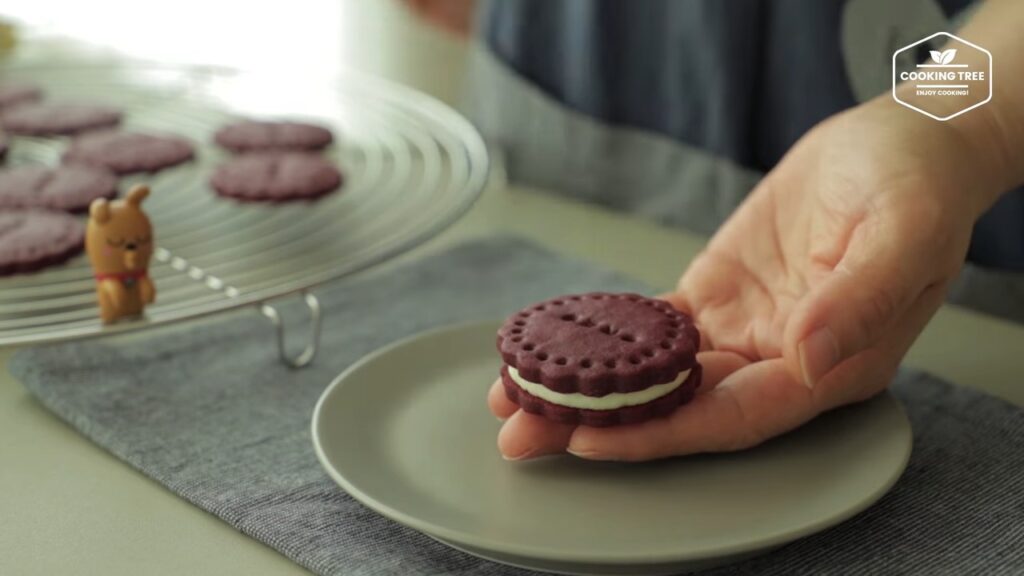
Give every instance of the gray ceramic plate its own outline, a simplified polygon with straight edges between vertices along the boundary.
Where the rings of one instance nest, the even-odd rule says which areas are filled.
[[[739,560],[837,524],[873,504],[893,485],[905,467],[911,448],[910,424],[897,402],[889,395],[826,415],[795,432],[753,450],[735,454],[691,457],[644,464],[595,463],[564,456],[523,463],[504,462],[494,446],[500,423],[486,410],[485,395],[500,366],[494,347],[496,322],[441,329],[412,337],[371,354],[342,374],[326,390],[315,408],[312,433],[316,451],[326,470],[348,493],[375,511],[466,552],[504,563],[551,571],[594,574],[679,572]]]

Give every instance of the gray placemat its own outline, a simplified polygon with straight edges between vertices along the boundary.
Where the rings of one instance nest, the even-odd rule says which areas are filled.
[[[406,335],[443,324],[502,316],[528,303],[560,293],[595,289],[644,290],[638,283],[509,237],[468,244],[404,267],[318,290],[326,313],[321,357],[310,368],[292,372],[276,361],[270,330],[256,315],[235,317],[194,330],[160,330],[126,344],[99,341],[35,348],[15,355],[11,370],[43,404],[95,442],[181,496],[317,573],[373,575],[451,574],[496,576],[528,573],[465,555],[369,511],[340,490],[321,469],[310,446],[309,423],[315,400],[335,375],[366,353]],[[739,565],[716,570],[712,574],[875,573],[1022,573],[1024,564],[1024,413],[1003,401],[920,374],[903,373],[894,387],[910,414],[915,430],[915,448],[908,470],[892,492],[875,507],[837,527]]]

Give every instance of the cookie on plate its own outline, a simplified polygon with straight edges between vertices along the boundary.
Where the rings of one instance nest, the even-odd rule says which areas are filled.
[[[98,131],[78,136],[71,143],[64,156],[65,162],[80,163],[103,167],[119,175],[142,172],[151,173],[189,161],[194,157],[194,149],[189,141],[181,137],[116,131]]]
[[[61,263],[82,252],[84,245],[84,225],[76,218],[63,212],[34,209],[22,210],[0,211],[0,276],[34,271],[52,265]]]
[[[92,201],[98,198],[113,198],[117,191],[117,176],[103,168],[80,165],[67,165],[55,167],[32,165],[24,165],[0,170],[0,210],[36,207],[80,213],[86,211]]]
[[[283,121],[243,121],[223,127],[215,134],[214,139],[217,144],[235,153],[274,150],[314,151],[323,149],[333,142],[332,132],[323,127],[307,123]]]
[[[51,103],[30,103],[17,106],[0,114],[0,122],[6,130],[14,134],[33,136],[49,136],[70,135],[96,129],[113,127],[119,124],[122,116],[119,110],[105,106]]]
[[[218,194],[244,201],[281,202],[296,200],[310,200],[332,192],[340,186],[342,181],[341,173],[330,161],[318,154],[295,152],[262,152],[241,155],[220,166],[211,177],[211,185]]]
[[[4,83],[0,88],[0,110],[13,107],[22,104],[39,101],[42,97],[42,91],[38,88],[32,85],[22,84]]]
[[[602,427],[637,423],[669,414],[692,398],[701,380],[701,366],[696,362],[699,334],[690,317],[676,310],[666,302],[633,294],[598,293],[562,296],[531,306],[509,317],[497,334],[497,348],[503,360],[501,377],[506,396],[526,411],[563,423]]]

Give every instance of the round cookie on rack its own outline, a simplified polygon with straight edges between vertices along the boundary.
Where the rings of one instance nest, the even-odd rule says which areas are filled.
[[[151,173],[189,161],[194,157],[193,147],[189,141],[181,137],[109,130],[86,134],[76,137],[71,143],[64,156],[64,161],[103,167],[119,175],[142,172]]]
[[[297,152],[259,152],[241,155],[218,167],[211,179],[211,185],[218,194],[243,201],[270,202],[279,202],[314,199],[336,190],[342,183],[341,173],[330,161],[318,154]]]
[[[52,265],[61,263],[81,253],[84,247],[84,225],[76,218],[66,213],[39,209],[0,211],[0,276],[34,271]]]
[[[0,123],[8,131],[14,134],[33,136],[48,136],[71,135],[95,129],[112,127],[120,124],[122,113],[118,110],[107,106],[52,103],[30,103],[16,106],[9,110],[4,110],[0,116]]]
[[[0,88],[0,110],[7,108],[12,108],[17,105],[39,101],[42,97],[42,91],[38,87],[26,84],[8,83],[4,83]]]
[[[216,132],[214,139],[217,144],[235,153],[276,150],[314,151],[323,149],[333,142],[333,135],[327,128],[308,123],[287,121],[242,121],[223,127]]]
[[[701,380],[701,366],[696,362],[699,334],[690,317],[674,309],[666,302],[633,294],[615,294],[598,292],[555,298],[526,308],[510,317],[498,331],[497,348],[504,362],[501,377],[506,396],[526,411],[563,423],[602,427],[637,423],[668,414],[692,398]]]
[[[98,198],[113,198],[117,192],[117,176],[103,168],[80,165],[68,165],[53,167],[34,165],[24,165],[0,170],[0,210],[37,207],[78,213],[86,211],[92,201]]]

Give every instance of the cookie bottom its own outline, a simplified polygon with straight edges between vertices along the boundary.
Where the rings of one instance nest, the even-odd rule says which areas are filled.
[[[664,396],[643,404],[610,410],[596,410],[573,408],[556,404],[537,397],[525,391],[512,380],[505,364],[501,370],[501,378],[506,396],[523,410],[529,413],[540,415],[550,420],[566,424],[605,427],[638,423],[670,414],[677,408],[692,399],[701,381],[702,370],[700,364],[695,364],[686,380],[674,390]]]

